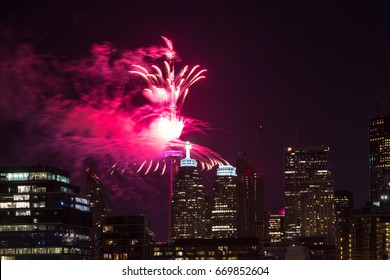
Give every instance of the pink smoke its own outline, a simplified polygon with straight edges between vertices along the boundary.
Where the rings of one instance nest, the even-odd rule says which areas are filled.
[[[118,51],[109,43],[93,45],[89,56],[79,60],[67,61],[48,54],[37,54],[32,45],[22,45],[10,47],[0,46],[0,93],[0,109],[1,113],[0,128],[2,139],[0,163],[4,165],[16,164],[23,165],[27,164],[46,163],[69,170],[78,183],[82,184],[87,161],[94,164],[103,182],[107,182],[116,202],[123,201],[126,205],[129,200],[137,211],[151,209],[157,204],[166,204],[165,190],[155,183],[154,176],[147,177],[134,172],[134,166],[150,159],[162,165],[164,148],[168,145],[184,148],[184,142],[179,139],[173,142],[165,141],[154,132],[153,122],[159,118],[159,113],[143,94],[145,83],[138,78],[130,78],[129,71],[134,63],[151,71],[151,61],[156,64],[162,62],[170,49],[154,46],[132,50]],[[218,154],[202,146],[194,144],[193,155],[201,161],[206,161],[204,169],[218,163],[212,158],[220,158]],[[185,118],[186,125],[182,132],[203,131],[210,127],[202,121]]]

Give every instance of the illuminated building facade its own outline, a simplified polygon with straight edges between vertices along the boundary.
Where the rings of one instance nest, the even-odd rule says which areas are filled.
[[[151,232],[148,218],[144,215],[136,215],[108,216],[103,227],[102,240],[99,246],[99,251],[101,255],[100,259],[111,260],[142,260],[151,259],[153,254],[153,236]]]
[[[105,219],[111,212],[110,202],[109,199],[109,195],[98,176],[90,169],[92,168],[87,168],[86,173],[87,180],[87,185],[88,195],[90,199],[90,204],[92,216],[92,233],[91,238],[92,252],[93,258],[97,259],[100,258],[99,254],[97,250],[99,244],[101,240],[102,230]]]
[[[79,195],[79,188],[70,184],[69,173],[59,169],[48,166],[32,166],[28,167],[0,167],[0,255],[2,260],[9,259],[24,259],[28,260],[37,259],[89,259],[91,255],[91,215],[89,198]]]
[[[238,237],[256,237],[261,239],[265,239],[265,224],[264,201],[264,194],[263,179],[256,169],[254,168],[246,157],[239,157],[237,161],[237,198],[238,214]]]
[[[212,238],[230,238],[237,237],[237,187],[236,178],[237,180],[236,168],[231,166],[220,166],[217,170],[217,175],[212,192],[212,199],[213,199],[211,215],[211,234]]]
[[[376,206],[369,203],[363,209],[355,211],[354,216],[353,238],[352,255],[352,259],[357,260],[390,260],[390,206]]]
[[[212,238],[212,218],[213,202],[213,198],[211,194],[205,193],[205,207],[206,211],[205,218],[205,232],[206,230],[205,238]]]
[[[329,147],[316,147],[296,148],[288,147],[285,154],[285,238],[289,241],[293,241],[300,237],[326,237],[328,244],[334,244],[334,187],[329,168]]]
[[[167,149],[164,153],[164,155],[169,164],[169,187],[168,208],[168,240],[171,240],[172,218],[172,199],[174,183],[174,176],[177,172],[178,168],[178,163],[183,156],[182,151],[177,150],[173,149]]]
[[[275,209],[273,210],[269,210],[268,213],[267,217],[268,231],[268,239],[269,237],[271,243],[279,243],[283,241],[284,241],[284,221],[285,213],[284,209]]]
[[[380,203],[390,203],[390,115],[384,116],[369,120],[369,159],[370,193],[370,198],[371,202]]]
[[[197,162],[190,157],[190,143],[188,141],[186,147],[186,158],[181,160],[179,170],[175,177],[172,199],[172,212],[171,239],[205,238],[207,237],[206,226],[206,204],[203,184],[202,179],[197,169]]]
[[[253,260],[264,259],[264,252],[257,238],[223,238],[219,239],[186,239],[176,240],[171,243],[156,243],[154,247],[154,259],[159,260]]]
[[[308,251],[308,258],[311,260],[336,260],[336,246],[333,244],[329,244],[329,240],[325,237],[319,236],[312,237],[314,236],[309,236],[311,237],[301,237],[297,239],[296,244],[299,246],[305,247]]]
[[[348,260],[352,259],[352,245],[353,241],[352,237],[353,229],[353,194],[348,191],[335,191],[335,229],[335,237],[337,252],[337,259],[344,260]]]

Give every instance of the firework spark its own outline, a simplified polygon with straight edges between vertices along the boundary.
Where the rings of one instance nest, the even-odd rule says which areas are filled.
[[[182,150],[184,146],[184,142],[180,140],[185,125],[188,131],[196,130],[196,127],[191,127],[193,121],[185,118],[180,115],[182,108],[191,86],[198,81],[205,78],[206,69],[199,69],[199,64],[190,69],[187,65],[177,74],[175,73],[174,62],[176,54],[171,41],[165,37],[162,37],[167,45],[167,50],[165,55],[167,59],[163,61],[164,69],[162,70],[156,65],[151,66],[152,69],[150,73],[146,68],[139,65],[133,65],[133,70],[129,71],[130,74],[135,74],[141,76],[146,82],[148,87],[144,89],[144,96],[154,105],[155,111],[160,116],[151,123],[151,134],[161,140],[162,146],[171,150]],[[194,145],[194,150],[193,155],[199,161],[202,168],[208,170],[217,165],[229,164],[216,153],[200,145]],[[139,166],[137,172],[144,170],[144,175],[153,170],[158,170],[160,165],[165,169],[166,164],[164,159],[153,162],[152,160],[142,162]]]

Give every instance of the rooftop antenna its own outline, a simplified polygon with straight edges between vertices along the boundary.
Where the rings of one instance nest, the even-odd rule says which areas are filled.
[[[187,141],[185,145],[186,154],[186,158],[189,159],[190,159],[190,155],[191,145],[189,141]]]

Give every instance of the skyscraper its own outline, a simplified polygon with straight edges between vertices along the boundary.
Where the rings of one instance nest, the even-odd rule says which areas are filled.
[[[329,147],[312,147],[298,148],[288,147],[285,154],[285,236],[286,240],[294,241],[299,237],[325,237],[329,245],[334,243],[334,189],[333,182],[329,168]]]
[[[214,238],[232,238],[237,237],[237,185],[236,180],[237,176],[235,167],[229,166],[220,166],[217,170],[217,175],[212,192],[212,200],[211,223],[212,227],[211,236]]]
[[[353,216],[353,194],[348,191],[335,191],[335,237],[337,253],[337,258],[343,260],[348,259],[352,259],[352,250]]]
[[[91,221],[90,202],[88,198],[80,195],[78,187],[70,184],[69,172],[52,167],[42,166],[12,167],[0,167],[1,178],[0,183],[0,253],[1,259],[24,259],[28,260],[37,259],[45,260],[52,259],[89,259],[91,255]]]
[[[190,150],[191,146],[188,141],[186,144],[186,158],[181,160],[179,170],[175,177],[172,199],[172,222],[171,239],[205,238],[207,234],[206,231],[206,206],[204,188],[201,177],[197,169],[197,162],[190,157]]]
[[[268,211],[267,219],[268,229],[268,237],[272,243],[276,243],[281,242],[284,240],[284,224],[285,210],[283,209],[273,209]]]
[[[370,193],[370,201],[377,203],[388,203],[390,200],[390,115],[382,116],[369,120],[369,171]]]
[[[172,220],[172,200],[174,184],[174,177],[177,172],[178,168],[178,162],[183,156],[182,151],[174,149],[167,149],[164,153],[165,158],[168,162],[169,170],[169,178],[168,207],[168,240],[171,240]]]
[[[239,157],[237,161],[237,181],[238,225],[238,237],[250,237],[265,238],[265,224],[263,179],[245,156],[243,157]]]
[[[380,116],[369,121],[369,173],[370,195],[370,201],[360,210],[354,211],[353,229],[352,259],[390,259],[390,115],[385,116]]]
[[[92,216],[92,234],[91,238],[92,250],[92,254],[94,259],[100,258],[98,251],[97,251],[99,243],[101,240],[103,225],[107,216],[111,213],[111,208],[110,204],[109,195],[107,191],[99,178],[90,168],[86,168],[87,185],[88,195],[90,199],[90,203]]]

